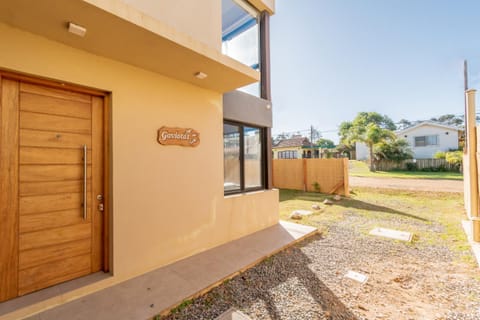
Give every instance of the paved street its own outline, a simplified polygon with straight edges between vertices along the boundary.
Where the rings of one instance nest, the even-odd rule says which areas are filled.
[[[422,179],[412,179],[390,178],[354,177],[349,176],[350,187],[362,187],[383,188],[424,191],[441,192],[463,192],[463,181],[459,180]]]

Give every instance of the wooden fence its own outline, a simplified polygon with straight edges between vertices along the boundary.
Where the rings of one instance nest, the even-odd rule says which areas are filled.
[[[349,196],[348,169],[349,165],[347,157],[339,159],[277,159],[273,160],[273,184],[275,188],[301,190],[312,192],[317,192]]]
[[[421,170],[427,168],[438,168],[443,167],[449,170],[456,170],[455,166],[449,163],[444,159],[416,159],[415,162],[412,158],[408,160],[404,160],[399,162],[387,160],[382,160],[376,164],[376,169],[379,171],[388,171],[396,169],[401,170],[407,170],[407,163],[415,163],[417,170]]]

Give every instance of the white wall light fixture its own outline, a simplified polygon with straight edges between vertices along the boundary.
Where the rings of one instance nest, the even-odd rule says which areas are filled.
[[[77,35],[81,37],[84,37],[87,31],[87,29],[86,28],[71,22],[69,22],[68,25],[68,31],[73,34]]]

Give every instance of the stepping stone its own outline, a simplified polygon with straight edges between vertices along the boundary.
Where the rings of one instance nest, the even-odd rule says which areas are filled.
[[[303,217],[303,216],[295,212],[294,212],[288,217],[291,219],[297,220],[301,220]]]
[[[350,271],[349,270],[345,276],[347,278],[354,280],[363,284],[364,283],[368,280],[368,276],[362,274],[351,270]]]
[[[375,228],[368,233],[371,235],[379,236],[403,241],[411,242],[412,238],[412,234],[409,232],[400,231],[391,229],[383,228]]]
[[[308,210],[296,210],[292,212],[292,215],[297,214],[303,216],[307,216],[313,214],[313,212]]]
[[[296,210],[292,212],[290,216],[291,219],[300,220],[304,217],[302,216],[307,216],[313,214],[313,212],[312,211],[304,210]]]
[[[230,308],[225,312],[215,319],[216,320],[250,320],[252,319],[241,312],[232,308]]]

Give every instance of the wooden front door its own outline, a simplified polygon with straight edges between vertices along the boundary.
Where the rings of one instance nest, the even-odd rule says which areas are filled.
[[[0,77],[0,246],[0,302],[101,270],[103,266],[103,227],[104,169],[103,126],[104,108],[103,97]]]

